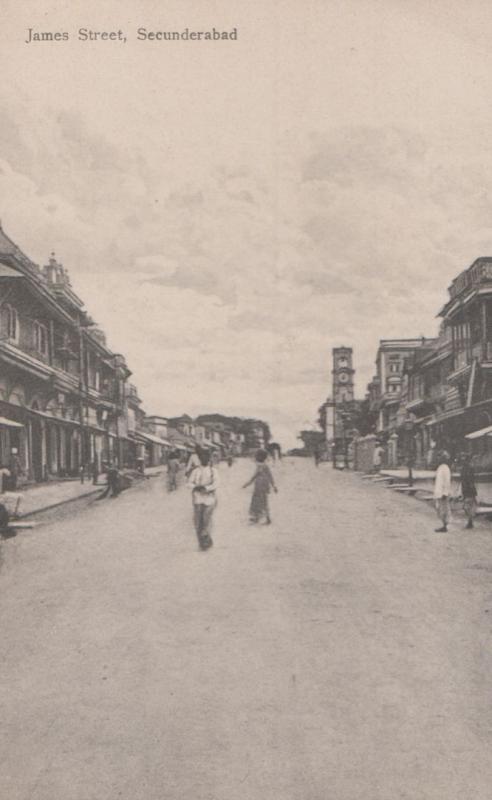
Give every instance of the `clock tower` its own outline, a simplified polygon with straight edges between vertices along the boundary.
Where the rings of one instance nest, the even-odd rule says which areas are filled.
[[[352,348],[344,347],[339,347],[332,350],[333,360],[333,368],[332,372],[333,380],[333,399],[336,407],[346,402],[354,401],[354,375],[355,371],[353,368],[353,352]]]

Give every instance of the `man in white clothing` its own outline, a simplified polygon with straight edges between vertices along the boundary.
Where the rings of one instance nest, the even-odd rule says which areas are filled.
[[[208,451],[201,451],[199,457],[201,464],[194,469],[189,479],[189,485],[192,490],[192,494],[195,528],[200,548],[205,551],[214,544],[211,535],[213,513],[217,504],[216,492],[219,484],[218,470],[210,462],[210,455]]]
[[[434,492],[434,496],[437,514],[442,523],[442,527],[435,529],[438,532],[447,532],[447,526],[449,521],[450,511],[451,479],[451,471],[449,465],[450,457],[446,451],[442,451],[438,455],[437,461],[438,465],[435,477]]]

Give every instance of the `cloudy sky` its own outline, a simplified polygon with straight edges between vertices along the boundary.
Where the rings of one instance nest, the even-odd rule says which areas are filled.
[[[436,334],[436,315],[451,279],[479,255],[492,255],[492,7],[488,1],[422,0],[285,0],[115,1],[99,2],[3,2],[0,104],[0,215],[4,229],[37,263],[44,263],[52,248],[69,269],[75,289],[107,333],[110,347],[125,353],[148,412],[168,414],[216,411],[265,417],[284,445],[293,445],[297,429],[315,421],[317,407],[330,392],[331,347],[343,344],[354,346],[359,397],[371,376],[378,338]],[[204,29],[239,30],[236,42],[137,42],[135,29],[163,30]],[[75,39],[81,26],[100,31],[123,29],[128,42],[85,43]],[[70,32],[70,42],[24,44],[28,29]]]

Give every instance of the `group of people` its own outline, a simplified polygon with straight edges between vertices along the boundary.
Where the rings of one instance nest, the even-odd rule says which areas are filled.
[[[434,496],[437,514],[441,522],[441,526],[435,530],[439,533],[447,532],[451,513],[450,500],[452,493],[451,481],[452,477],[450,465],[451,459],[448,451],[442,450],[437,453],[437,467],[434,486]],[[461,493],[465,515],[467,520],[466,529],[473,529],[477,505],[477,491],[471,455],[467,454],[463,457],[460,477]]]
[[[200,549],[207,550],[213,545],[212,534],[213,515],[218,503],[217,492],[220,480],[217,466],[213,463],[210,451],[197,447],[196,451],[190,458],[185,471],[192,497],[194,526]],[[256,468],[253,475],[243,488],[254,485],[249,511],[250,524],[256,524],[264,520],[266,524],[271,524],[271,519],[268,498],[271,489],[277,493],[277,488],[271,471],[267,463],[268,452],[262,449],[256,453]]]
[[[451,464],[452,459],[448,451],[444,449],[439,450],[433,441],[431,449],[432,461],[428,458],[428,467],[435,463],[436,469],[434,484],[434,498],[437,515],[441,522],[441,526],[435,532],[442,533],[447,532],[451,514],[452,481]],[[472,463],[473,457],[469,454],[462,454],[460,461],[461,465],[460,478],[461,496],[466,519],[466,529],[473,529],[477,506],[477,493],[475,475]],[[381,443],[377,441],[373,454],[373,472],[379,472],[383,462],[385,451]]]

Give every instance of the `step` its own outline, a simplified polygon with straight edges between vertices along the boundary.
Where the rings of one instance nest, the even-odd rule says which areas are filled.
[[[38,524],[35,522],[28,522],[24,521],[10,520],[6,528],[7,529],[29,529],[34,527]]]

